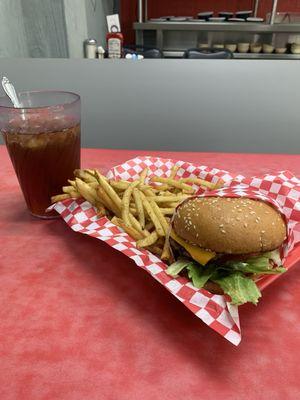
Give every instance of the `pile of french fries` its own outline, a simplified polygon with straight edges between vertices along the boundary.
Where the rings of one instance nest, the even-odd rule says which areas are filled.
[[[220,187],[220,183],[215,184],[198,178],[176,178],[179,167],[175,165],[171,169],[168,178],[153,176],[148,179],[149,169],[144,169],[136,180],[131,181],[108,179],[97,170],[83,169],[78,169],[74,171],[75,180],[68,180],[69,185],[62,188],[63,193],[52,197],[52,203],[71,198],[83,198],[89,202],[96,208],[99,217],[106,216],[116,225],[122,229],[136,241],[137,247],[147,249],[158,256],[167,263],[173,262],[168,239],[170,220],[178,204],[195,193],[200,186],[210,190]],[[197,185],[196,189],[191,185]]]

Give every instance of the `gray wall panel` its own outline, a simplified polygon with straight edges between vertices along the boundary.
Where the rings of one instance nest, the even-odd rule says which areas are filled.
[[[66,30],[63,0],[52,0],[51,2],[47,0],[21,0],[25,30],[28,46],[29,57],[69,57]]]
[[[95,37],[101,45],[105,46],[105,38],[107,30],[106,15],[112,13],[114,9],[114,0],[0,0],[0,58],[5,57],[64,58],[68,57],[73,58],[83,58],[83,41],[89,37]]]
[[[23,18],[23,13],[21,4],[21,0],[1,0],[0,3],[0,57],[27,57],[28,55],[27,42],[25,34],[25,30]]]
[[[300,153],[300,82],[299,78],[300,62],[296,61],[204,60],[146,60],[142,62],[118,61],[81,60],[3,59],[0,63],[0,70],[16,83],[19,90],[32,89],[53,89],[70,90],[80,93],[82,97],[83,145],[93,147],[212,151]]]

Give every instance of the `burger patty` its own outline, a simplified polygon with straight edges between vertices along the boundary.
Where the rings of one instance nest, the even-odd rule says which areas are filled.
[[[178,243],[170,237],[169,239],[170,245],[172,249],[174,255],[176,260],[179,257],[183,257],[192,259],[192,258],[188,252],[186,251],[184,247],[183,247]]]
[[[213,260],[214,260],[218,259],[219,261],[224,262],[232,260],[242,261],[248,259],[252,257],[258,257],[262,254],[258,252],[254,253],[236,254],[230,254],[218,253]],[[175,256],[175,258],[182,257],[188,258],[192,259],[191,255],[187,252],[185,248],[184,248],[174,240],[170,237],[170,244],[172,249]]]

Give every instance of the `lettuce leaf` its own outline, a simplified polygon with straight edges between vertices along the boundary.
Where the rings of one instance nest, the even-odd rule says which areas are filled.
[[[183,258],[179,258],[176,262],[172,263],[167,269],[166,272],[167,274],[173,277],[177,277],[179,273],[185,269],[189,264],[194,263],[189,259]]]
[[[215,272],[215,267],[211,266],[210,268],[206,268],[195,262],[189,259],[184,258],[180,258],[168,267],[166,271],[168,275],[173,277],[177,277],[180,272],[186,269],[188,276],[192,281],[194,286],[198,288],[202,288],[205,284]]]
[[[253,257],[243,261],[230,260],[219,266],[220,268],[229,269],[233,271],[239,271],[244,273],[263,274],[276,274],[285,272],[287,270],[281,266],[272,267],[274,266],[270,263],[270,259],[280,266],[281,262],[278,252],[275,251],[271,252],[263,253],[261,256]]]
[[[245,303],[250,302],[256,305],[258,300],[261,296],[260,292],[254,281],[250,278],[245,276],[239,272],[234,273],[219,279],[211,279],[216,283],[222,288],[225,293],[231,297],[231,303],[237,305],[241,305]]]
[[[194,286],[198,288],[202,288],[209,279],[213,276],[214,272],[215,271],[211,268],[199,268],[199,265],[195,264],[196,263],[191,263],[186,267],[188,271],[188,276],[192,281]]]
[[[230,260],[223,262],[217,259],[209,263],[204,267],[195,261],[187,258],[181,258],[177,261],[169,266],[166,271],[171,277],[177,277],[182,271],[186,270],[188,276],[194,286],[200,289],[210,280],[218,284],[226,294],[230,296],[232,300],[232,304],[240,305],[249,302],[256,304],[261,296],[260,292],[252,278],[256,275],[275,274],[281,273],[286,271],[285,267],[280,266],[281,261],[278,250],[261,254],[261,256],[253,257],[242,261],[234,260]],[[271,263],[270,260],[274,262],[276,266]]]

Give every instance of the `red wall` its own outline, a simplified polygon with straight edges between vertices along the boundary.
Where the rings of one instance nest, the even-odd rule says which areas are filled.
[[[253,9],[254,5],[254,1],[250,0],[184,0],[148,0],[148,7],[149,13],[148,18],[152,18],[167,15],[173,15],[178,16],[183,15],[189,15],[193,16],[202,11],[233,11]],[[131,25],[137,20],[137,0],[121,0],[121,16],[122,30],[125,36],[125,43],[134,43],[134,32]],[[279,0],[278,5],[278,12],[300,12],[300,0]],[[259,15],[265,17],[266,13],[270,11],[272,6],[272,0],[260,0]]]

